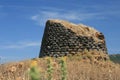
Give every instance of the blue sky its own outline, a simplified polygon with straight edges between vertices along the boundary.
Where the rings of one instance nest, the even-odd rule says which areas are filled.
[[[120,0],[72,0],[62,0],[64,1],[58,0],[0,0],[0,56],[3,61],[7,61],[20,60],[38,57],[42,38],[45,24],[46,20],[51,19],[60,19],[67,20],[74,23],[79,24],[81,23],[95,28],[96,29],[104,33],[105,37],[106,37],[106,41],[109,53],[119,53],[120,51],[119,46],[120,48],[120,36],[119,38],[120,32],[120,21]]]

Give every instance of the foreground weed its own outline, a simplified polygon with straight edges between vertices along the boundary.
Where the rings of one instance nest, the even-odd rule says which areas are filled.
[[[62,57],[60,61],[61,71],[61,80],[67,80],[67,72],[66,61],[66,57]]]
[[[37,67],[37,61],[32,61],[31,63],[30,74],[31,80],[40,80],[40,73]]]
[[[47,59],[47,68],[48,80],[52,80],[52,74],[53,70],[52,63],[52,59],[53,58],[49,57]]]

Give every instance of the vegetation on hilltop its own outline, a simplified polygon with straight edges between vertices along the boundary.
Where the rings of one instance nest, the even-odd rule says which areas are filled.
[[[111,60],[112,61],[116,63],[119,63],[120,65],[120,54],[113,54],[109,55],[109,56]]]
[[[75,56],[69,55],[68,57],[58,58],[38,58],[30,60],[28,60],[20,62],[8,64],[4,64],[0,66],[0,72],[1,70],[0,76],[0,80],[40,80],[38,79],[43,80],[120,80],[120,75],[119,77],[120,71],[120,65],[114,63],[109,60],[105,60],[101,58],[98,62],[93,55],[88,52],[83,54],[86,54],[84,55],[73,55]],[[37,76],[35,75],[33,74],[37,74]],[[32,68],[31,66],[32,63]],[[36,71],[37,70],[39,71]]]

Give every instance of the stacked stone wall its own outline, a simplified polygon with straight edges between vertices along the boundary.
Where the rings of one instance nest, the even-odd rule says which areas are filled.
[[[107,54],[107,50],[104,38],[104,35],[102,33],[98,34],[97,33],[95,34],[96,36],[100,41],[94,41],[96,40],[92,37],[94,36],[87,36],[80,34],[82,35],[78,35],[69,28],[65,27],[62,23],[57,22],[53,22],[47,21],[46,26],[44,33],[42,42],[41,49],[39,57],[50,56],[54,57],[58,57],[65,56],[69,54],[75,54],[79,52],[83,52],[85,50],[92,51],[94,50],[101,51],[106,54]]]

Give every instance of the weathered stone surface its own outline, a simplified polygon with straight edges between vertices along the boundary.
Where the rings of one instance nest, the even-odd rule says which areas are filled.
[[[90,27],[83,25],[82,24],[78,25],[61,20],[48,20],[46,23],[46,25],[43,37],[40,53],[39,57],[50,56],[54,57],[65,56],[69,54],[75,54],[79,52],[81,52],[85,50],[89,50],[88,51],[92,50],[103,51],[101,52],[107,54],[107,49],[106,47],[104,35],[100,32]]]

